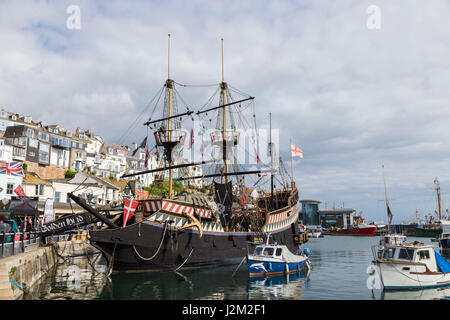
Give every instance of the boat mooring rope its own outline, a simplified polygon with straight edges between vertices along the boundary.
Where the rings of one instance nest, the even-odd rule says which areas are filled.
[[[159,252],[161,248],[162,244],[164,240],[165,235],[167,228],[167,221],[165,224],[164,230],[159,246],[157,250],[153,256],[149,258],[146,258],[140,255],[137,250],[134,244],[132,246],[134,251],[138,257],[144,261],[149,261],[153,259]]]
[[[178,271],[187,261],[191,255],[194,250],[194,248],[192,248],[190,253],[183,263],[178,267],[173,271]]]
[[[113,251],[109,262],[108,267],[105,273],[105,274],[107,277],[111,274],[114,262],[114,258],[115,252],[117,245],[117,241],[116,239]]]
[[[244,261],[246,258],[246,256],[244,256],[240,263],[234,272],[233,272],[232,276],[233,278],[236,272],[237,272],[241,265]]]

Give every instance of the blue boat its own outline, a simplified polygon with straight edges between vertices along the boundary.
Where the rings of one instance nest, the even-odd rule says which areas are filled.
[[[277,275],[301,272],[304,268],[312,269],[308,255],[310,250],[305,249],[303,253],[298,255],[294,254],[284,245],[266,243],[256,246],[253,255],[247,255],[248,271],[250,277],[256,277]]]

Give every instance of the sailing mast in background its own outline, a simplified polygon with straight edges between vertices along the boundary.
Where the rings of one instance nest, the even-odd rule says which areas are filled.
[[[440,184],[437,178],[437,176],[434,181],[434,183],[436,186],[437,198],[439,213],[439,220],[442,220],[441,210],[441,206],[440,191]]]
[[[384,172],[384,165],[382,165],[383,178],[384,182],[385,199],[387,211],[388,221],[388,234],[390,234],[391,229],[390,224],[391,226],[392,214],[389,205],[388,196],[387,198],[386,182]]]

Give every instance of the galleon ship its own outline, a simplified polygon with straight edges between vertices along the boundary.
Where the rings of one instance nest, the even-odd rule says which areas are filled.
[[[252,252],[257,244],[264,243],[267,233],[273,241],[286,246],[291,252],[296,252],[302,241],[298,227],[298,191],[293,179],[281,165],[279,172],[274,169],[273,142],[269,143],[271,159],[269,165],[258,161],[259,169],[249,170],[236,163],[235,150],[238,145],[237,120],[243,114],[243,103],[253,103],[253,97],[247,95],[237,100],[232,95],[242,92],[229,86],[223,79],[223,43],[222,39],[222,81],[218,84],[216,92],[219,96],[219,104],[209,108],[206,104],[198,111],[179,112],[176,100],[178,83],[170,78],[170,68],[168,68],[168,77],[161,91],[164,95],[164,101],[162,117],[145,123],[154,133],[157,149],[163,150],[163,164],[161,168],[126,174],[122,178],[130,178],[139,174],[154,173],[156,181],[168,171],[169,188],[166,196],[143,200],[125,199],[124,212],[119,219],[114,221],[100,214],[91,203],[73,194],[69,194],[70,198],[103,222],[106,226],[101,230],[89,230],[89,242],[101,251],[107,259],[110,270],[123,271],[174,270],[242,263],[248,252]],[[181,122],[196,116],[204,122],[217,124],[210,135],[212,143],[221,149],[221,156],[218,161],[208,162],[178,163],[176,156],[184,140]],[[209,193],[191,191],[175,194],[173,186],[173,170],[201,164],[210,166],[200,176],[178,177],[178,181],[193,179],[210,180]],[[257,181],[249,188],[245,186],[246,177],[254,177]],[[267,192],[258,184],[265,179],[270,188]],[[136,207],[134,215],[128,221],[125,216],[132,211],[132,206]],[[284,180],[275,188],[275,177],[279,183],[278,175]],[[253,112],[253,119],[244,123],[252,123],[256,116]],[[169,34],[169,54],[170,58],[170,38]]]

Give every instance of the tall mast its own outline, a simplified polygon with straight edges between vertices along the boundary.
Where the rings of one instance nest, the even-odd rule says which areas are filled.
[[[274,185],[273,160],[273,150],[271,132],[271,113],[269,113],[269,120],[270,126],[269,131],[270,143],[269,141],[271,160],[271,207],[272,209],[273,195],[274,189]]]
[[[384,172],[384,165],[382,165],[383,178],[384,182],[385,199],[387,212],[388,218],[388,235],[390,232],[390,219],[392,215],[389,206],[389,204],[387,196],[386,182]]]
[[[438,203],[439,214],[439,218],[440,220],[442,219],[441,212],[441,208],[440,191],[440,184],[437,178],[437,176],[434,181],[434,182],[436,186],[437,197]]]
[[[291,184],[291,188],[294,189],[294,183],[295,185],[294,178],[293,167],[293,163],[292,146],[292,140],[290,137],[290,146],[291,162],[291,176],[292,180]]]
[[[223,150],[223,158],[225,170],[225,174],[229,173],[228,172],[228,163],[226,157],[226,107],[223,107],[223,117],[222,128]],[[226,103],[226,97],[227,85],[224,80],[224,64],[223,43],[223,38],[221,38],[222,68],[222,80],[221,84],[222,104],[225,105]],[[225,175],[225,183],[228,183],[228,177],[229,176]]]
[[[172,114],[172,96],[173,84],[173,80],[170,79],[170,34],[168,34],[168,78],[166,82],[166,86],[168,89],[169,96],[168,115],[169,118],[167,127],[168,129],[168,140],[170,143],[172,135],[171,131],[172,127],[172,122],[170,118]],[[173,180],[173,173],[172,169],[169,169],[169,188],[168,193],[169,191],[168,198],[170,199],[172,198]],[[173,166],[173,162],[170,156],[169,165],[169,166]]]

